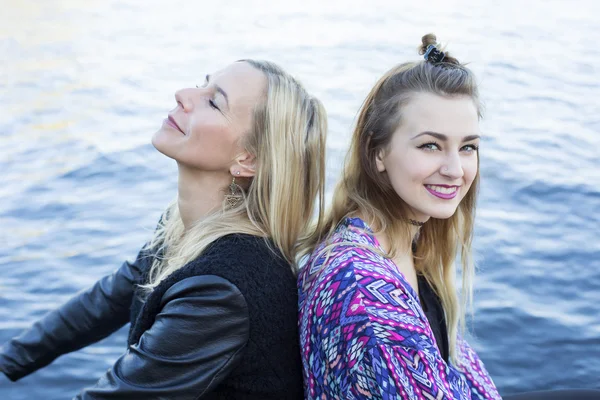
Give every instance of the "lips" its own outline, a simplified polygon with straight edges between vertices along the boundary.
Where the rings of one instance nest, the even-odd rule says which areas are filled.
[[[167,119],[165,121],[168,125],[179,131],[183,134],[185,135],[184,131],[182,130],[174,119],[170,114]]]
[[[445,200],[449,200],[455,198],[459,191],[460,186],[437,185],[425,185],[425,188],[433,195],[437,197]]]

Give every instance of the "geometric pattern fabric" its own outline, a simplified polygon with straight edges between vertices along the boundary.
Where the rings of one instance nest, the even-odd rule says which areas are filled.
[[[495,385],[475,351],[462,338],[458,339],[459,360],[458,365],[447,364],[439,352],[435,338],[417,295],[391,261],[374,251],[378,246],[370,228],[360,218],[348,218],[339,225],[326,250],[322,244],[307,261],[298,278],[299,296],[299,325],[306,399],[405,399],[434,400],[501,399]]]

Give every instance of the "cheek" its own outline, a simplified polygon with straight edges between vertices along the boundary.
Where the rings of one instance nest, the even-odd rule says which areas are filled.
[[[389,162],[388,171],[391,171],[390,176],[397,181],[421,183],[436,172],[438,168],[438,164],[434,158],[422,154],[409,152],[401,157],[390,158]]]
[[[390,154],[385,161],[388,177],[392,185],[398,194],[402,196],[413,192],[415,185],[421,185],[432,173],[435,169],[431,164],[427,158],[418,157],[418,155],[407,153],[400,155]]]
[[[215,118],[208,117],[204,119],[196,119],[192,124],[190,137],[188,138],[189,144],[196,148],[196,150],[201,150],[204,152],[215,152],[219,154],[227,153],[227,155],[233,152],[233,148],[237,138],[235,131],[232,126],[228,125],[225,120],[221,121]]]
[[[225,147],[230,147],[230,145],[233,141],[231,132],[225,127],[217,125],[204,125],[201,127],[195,127],[189,139],[192,144],[201,146],[205,146],[214,150]]]
[[[477,159],[478,161],[477,155],[474,155],[468,158],[468,159],[463,165],[464,178],[467,182],[470,187],[471,184],[477,175],[478,169],[478,164]]]
[[[212,170],[220,170],[228,168],[236,154],[237,149],[238,135],[233,125],[229,125],[224,119],[221,120],[208,117],[203,120],[196,119],[192,122],[190,133],[182,150],[180,161],[192,165],[201,169]]]
[[[465,172],[465,177],[469,178],[469,182],[473,182],[473,180],[477,174],[478,167],[477,164],[477,154],[472,155],[474,156],[469,157],[469,159],[466,165],[464,172]]]

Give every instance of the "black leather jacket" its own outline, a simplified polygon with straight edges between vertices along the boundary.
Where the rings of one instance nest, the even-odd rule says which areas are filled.
[[[248,339],[248,312],[246,302],[235,285],[218,276],[205,275],[187,278],[173,285],[162,297],[162,308],[155,321],[137,344],[131,346],[103,376],[95,387],[83,390],[75,399],[187,399],[211,398],[210,391],[224,379],[242,355]],[[92,287],[82,292],[59,308],[49,313],[20,336],[11,340],[0,349],[0,370],[13,382],[49,364],[60,355],[82,348],[106,337],[128,323],[135,285],[141,277],[140,258],[133,263],[125,262],[116,272],[103,278]]]

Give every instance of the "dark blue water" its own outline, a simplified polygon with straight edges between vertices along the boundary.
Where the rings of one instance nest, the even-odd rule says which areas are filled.
[[[600,137],[599,68],[600,10],[594,1],[530,1],[434,2],[406,4],[385,1],[303,2],[297,5],[235,0],[225,7],[203,2],[49,0],[42,2],[4,2],[0,16],[0,226],[0,344],[18,334],[31,323],[131,257],[146,240],[162,210],[175,194],[175,167],[148,143],[173,103],[174,90],[199,83],[204,75],[240,58],[267,58],[278,62],[304,81],[307,87],[324,101],[330,114],[329,188],[337,177],[355,114],[371,85],[390,65],[417,57],[415,51],[422,34],[433,31],[460,60],[469,61],[479,78],[487,108],[481,154],[482,182],[475,243],[478,266],[472,340],[503,395],[525,390],[600,386]],[[48,367],[14,384],[0,376],[0,399],[64,399],[93,384],[125,349],[124,329],[96,345],[62,357]]]

